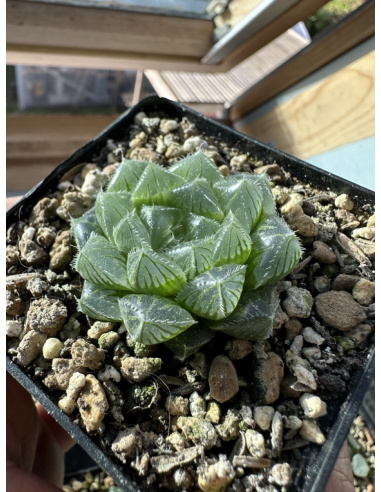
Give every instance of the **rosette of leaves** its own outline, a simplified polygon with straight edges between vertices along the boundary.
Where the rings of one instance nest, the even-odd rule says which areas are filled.
[[[83,292],[79,302],[79,309],[92,318],[105,321],[123,321],[132,339],[147,345],[165,342],[179,357],[185,357],[210,340],[216,329],[235,337],[251,340],[267,338],[271,333],[278,300],[275,284],[292,270],[300,260],[301,250],[297,238],[284,221],[277,214],[267,176],[244,173],[224,177],[211,159],[200,151],[166,168],[151,162],[143,162],[124,159],[104,191],[99,192],[94,208],[78,219],[71,220],[78,251],[74,266],[84,280]]]

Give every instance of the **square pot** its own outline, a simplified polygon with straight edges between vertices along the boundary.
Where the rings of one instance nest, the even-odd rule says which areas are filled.
[[[198,130],[238,149],[240,153],[248,153],[264,163],[276,162],[302,183],[310,183],[322,191],[330,190],[338,194],[347,193],[354,199],[359,206],[374,206],[374,193],[346,180],[321,170],[298,159],[222,125],[180,104],[159,97],[148,97],[122,115],[110,126],[57,167],[50,175],[24,196],[22,200],[10,209],[7,214],[7,226],[23,217],[27,217],[35,203],[42,197],[53,191],[65,175],[84,162],[91,162],[92,157],[101,151],[108,139],[117,140],[125,136],[128,129],[133,125],[135,116],[143,110],[146,114],[159,112],[168,117],[180,120],[184,117],[195,124]],[[294,474],[291,490],[302,492],[314,492],[323,491],[334,464],[374,373],[374,344],[367,347],[364,365],[353,374],[345,398],[330,402],[329,414],[320,420],[319,423],[327,439],[323,446],[310,445],[301,450],[305,459],[305,467]],[[71,418],[60,410],[44,390],[43,384],[40,388],[29,376],[24,368],[18,366],[7,356],[7,369],[47,410],[108,474],[124,489],[128,491],[137,490],[128,475],[128,468],[106,454],[98,445],[97,440],[90,437],[72,422]]]

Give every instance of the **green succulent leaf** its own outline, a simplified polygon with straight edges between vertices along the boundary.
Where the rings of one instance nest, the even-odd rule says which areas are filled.
[[[107,190],[110,192],[120,192],[133,191],[139,180],[143,172],[149,163],[145,161],[139,161],[133,160],[123,159],[121,163],[116,171],[113,175],[108,185]]]
[[[225,265],[216,268],[212,268],[196,277],[185,285],[176,298],[178,302],[191,312],[204,318],[218,320],[226,317],[235,309],[241,295],[245,278],[246,265]]]
[[[127,274],[128,280],[134,290],[140,293],[150,294],[154,294],[162,296],[172,296],[178,292],[186,282],[186,278],[185,274],[177,264],[166,255],[154,251],[146,247],[129,252],[127,264]]]
[[[127,280],[127,260],[125,255],[121,252],[105,238],[101,236],[92,235],[77,256],[75,268],[82,277],[92,283],[103,286],[110,289],[121,290],[133,290]]]
[[[250,290],[256,289],[267,284],[274,283],[283,278],[297,265],[302,253],[299,241],[283,219],[276,215],[273,215],[268,217],[264,217],[251,236],[253,244],[252,251],[247,262],[247,272],[245,285],[245,289]]]
[[[114,229],[113,234],[114,243],[120,251],[127,255],[131,250],[142,246],[142,244],[150,245],[150,237],[149,233],[135,210],[127,214]]]
[[[143,205],[140,212],[140,216],[151,238],[151,246],[155,251],[167,247],[172,244],[177,242],[174,233],[176,231],[178,223],[181,221],[182,213],[179,209],[171,207],[157,206],[149,206]]]
[[[237,180],[231,179],[216,184],[215,189],[224,213],[226,214],[230,211],[234,213],[234,214],[249,233],[253,230],[261,215],[262,211],[262,190],[250,180],[241,179]]]
[[[186,218],[185,222],[186,236],[185,235],[186,240],[197,240],[207,238],[213,236],[217,231],[220,227],[220,223],[215,220],[195,214],[191,213]]]
[[[177,358],[183,361],[196,352],[210,341],[215,336],[215,331],[200,323],[197,323],[165,343],[166,346],[175,354]]]
[[[212,257],[212,263],[215,267],[231,263],[242,264],[246,261],[250,254],[252,246],[251,238],[235,215],[230,211],[224,220],[220,228],[215,235],[216,240],[213,248]]]
[[[94,206],[93,208],[84,213],[80,218],[71,218],[71,225],[74,238],[76,242],[77,248],[80,249],[84,246],[93,232],[98,234],[102,234],[102,230],[98,224],[95,212]]]
[[[196,178],[190,183],[188,183],[173,190],[171,197],[175,206],[187,212],[210,218],[221,222],[224,218],[224,214],[220,206],[214,191],[204,178]]]
[[[126,215],[133,210],[133,205],[131,201],[131,193],[119,192],[106,192],[100,191],[97,196],[95,207],[95,211],[98,222],[104,233],[110,241],[114,242],[114,229]]]
[[[121,321],[122,319],[119,306],[119,299],[127,294],[125,291],[119,291],[108,289],[102,286],[90,283],[92,282],[85,281],[83,286],[82,295],[78,302],[80,310],[87,315],[97,320],[104,321]]]
[[[270,285],[258,289],[252,292],[244,292],[241,297],[236,309],[227,317],[219,321],[207,321],[208,326],[214,330],[217,330],[239,339],[254,340],[265,339],[272,335],[274,320],[279,301],[278,293],[275,285]]]
[[[223,176],[215,164],[213,160],[208,157],[200,150],[199,151],[180,160],[170,167],[169,171],[184,178],[188,183],[199,177],[205,178],[210,185],[214,185],[215,183],[224,179]]]
[[[214,241],[210,238],[206,239],[184,242],[176,247],[165,252],[186,274],[188,281],[191,280],[211,267],[212,252]]]
[[[128,295],[119,300],[120,310],[123,321],[132,339],[136,342],[151,345],[164,342],[178,335],[196,322],[189,312],[182,308],[175,302],[167,298],[156,295],[146,295]]]
[[[228,176],[226,179],[229,181],[240,180],[244,179],[249,180],[257,186],[262,192],[262,197],[263,201],[262,206],[262,213],[265,215],[271,215],[276,213],[276,207],[272,193],[270,185],[271,181],[269,177],[266,173],[259,174],[241,173],[236,174]]]
[[[132,194],[132,201],[136,207],[140,207],[143,205],[168,205],[170,193],[174,188],[181,186],[185,182],[183,178],[167,171],[161,166],[157,164],[149,163],[143,172]]]

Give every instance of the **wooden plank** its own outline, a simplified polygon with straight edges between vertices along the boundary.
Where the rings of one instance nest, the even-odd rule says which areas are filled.
[[[234,121],[293,85],[347,51],[373,35],[375,30],[375,19],[374,0],[369,0],[340,22],[323,32],[309,45],[296,55],[275,70],[243,94],[232,103],[229,117]]]
[[[135,53],[201,57],[211,45],[211,37],[214,23],[210,20],[147,14],[117,10],[53,4],[40,2],[28,2],[17,0],[8,0],[6,13],[7,17],[7,43],[54,47],[91,49],[95,48],[114,51],[125,51]]]
[[[299,22],[303,20],[309,15],[315,12],[329,0],[299,0],[296,4],[284,12],[258,31],[253,34],[250,38],[229,54],[224,59],[220,65],[220,71],[225,72],[229,70],[269,43]]]
[[[266,114],[249,123],[236,122],[235,126],[241,131],[262,141],[270,142],[280,149],[300,158],[305,158],[375,135],[375,52],[373,51],[314,85],[300,94],[273,109]]]
[[[6,149],[7,167],[7,191],[24,191],[31,188],[51,171],[54,167],[95,136],[102,130],[116,119],[117,115],[112,116],[94,115],[29,115],[13,114],[6,117],[6,124],[7,130],[6,137],[7,145]]]

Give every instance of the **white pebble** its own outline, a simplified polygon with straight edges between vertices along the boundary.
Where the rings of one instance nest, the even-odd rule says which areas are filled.
[[[350,211],[354,208],[354,203],[350,197],[346,194],[341,194],[336,198],[335,203],[336,207],[349,211]]]
[[[67,389],[66,394],[58,403],[59,408],[67,414],[71,414],[74,410],[76,406],[76,400],[78,397],[81,390],[85,385],[86,381],[86,377],[83,373],[76,372],[70,377],[69,384]]]
[[[18,337],[22,334],[23,326],[21,322],[17,320],[7,320],[6,323],[6,335],[9,337]]]
[[[63,344],[59,339],[55,338],[48,338],[44,344],[43,349],[43,355],[45,359],[51,360],[59,356],[62,349],[64,345]]]
[[[294,370],[294,374],[297,378],[298,382],[314,390],[318,389],[317,388],[317,384],[313,374],[300,364],[296,364],[293,369]]]
[[[302,333],[302,334],[305,341],[312,344],[320,346],[323,342],[324,344],[325,339],[321,336],[314,330],[310,327],[305,327]]]
[[[303,347],[303,338],[301,335],[297,335],[294,339],[290,347],[290,349],[294,354],[299,355],[300,355]]]
[[[302,407],[305,415],[310,418],[318,418],[327,414],[327,406],[325,402],[319,397],[315,395],[308,393],[304,393],[299,400]]]
[[[258,406],[254,407],[254,420],[255,422],[261,430],[265,431],[269,429],[275,412],[274,408],[270,406]]]
[[[318,425],[314,420],[303,420],[302,426],[300,430],[300,434],[302,438],[310,442],[318,444],[323,444],[326,439],[324,435],[321,431]]]
[[[114,367],[110,365],[106,365],[104,369],[98,372],[97,377],[100,381],[106,381],[112,379],[116,382],[120,382],[121,378],[121,376],[119,372]]]
[[[33,240],[34,234],[35,236],[36,229],[33,227],[28,227],[23,233],[21,240],[21,241],[28,240]]]

